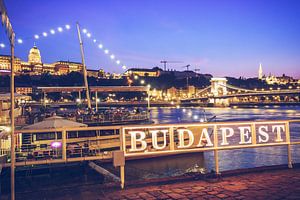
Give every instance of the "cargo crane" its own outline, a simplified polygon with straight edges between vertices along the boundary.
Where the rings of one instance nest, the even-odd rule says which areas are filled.
[[[189,82],[189,78],[187,74],[186,79],[187,88],[188,90]],[[186,71],[189,71],[190,64],[187,65],[182,67],[182,68],[186,68]]]
[[[189,71],[190,64],[187,65],[182,67],[182,68],[186,68],[186,71]]]
[[[182,61],[169,61],[163,60],[159,62],[164,64],[164,71],[168,70],[167,69],[167,63],[182,63]]]

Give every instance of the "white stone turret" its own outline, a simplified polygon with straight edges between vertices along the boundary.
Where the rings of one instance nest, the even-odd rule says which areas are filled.
[[[262,80],[263,76],[262,64],[260,62],[258,73],[258,79]]]

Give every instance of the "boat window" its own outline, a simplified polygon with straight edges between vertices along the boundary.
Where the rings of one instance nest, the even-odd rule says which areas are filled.
[[[95,137],[96,135],[96,131],[78,131],[78,136],[79,138],[84,137]]]
[[[62,139],[62,133],[61,132],[57,132],[57,139]]]
[[[111,130],[100,130],[100,135],[102,136],[115,135],[119,134],[119,130],[118,129],[114,130],[115,129]]]
[[[77,138],[78,137],[77,132],[78,131],[70,131],[68,132],[67,133],[67,138]]]
[[[40,148],[47,148],[48,145],[46,144],[40,144]]]
[[[46,132],[44,133],[39,133],[35,134],[36,138],[36,141],[43,140],[51,140],[55,139],[55,137],[56,133],[54,132]]]

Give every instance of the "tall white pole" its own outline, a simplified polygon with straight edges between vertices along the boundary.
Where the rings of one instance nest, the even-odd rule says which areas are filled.
[[[89,91],[88,84],[87,75],[87,71],[85,63],[84,55],[83,44],[82,40],[81,35],[79,24],[77,21],[77,27],[79,43],[80,43],[81,57],[83,66],[83,70],[84,82],[86,90],[86,94],[88,106],[89,109],[91,109],[91,103]]]
[[[14,114],[15,99],[14,96],[14,53],[15,35],[6,10],[3,0],[0,0],[0,13],[2,24],[5,28],[10,42],[11,50],[11,76],[10,78],[11,82],[10,86],[11,100],[10,117],[11,121],[11,200],[15,200],[15,139],[14,132],[15,128],[14,119],[15,121]]]
[[[10,111],[11,115],[10,117],[11,121],[11,199],[14,200],[15,198],[15,137],[14,132],[15,126],[14,121],[15,123],[14,110],[15,105],[14,90],[14,38],[13,38],[11,42],[11,86],[10,90],[11,88],[10,94],[11,92],[11,107]],[[14,37],[14,33],[13,36]]]

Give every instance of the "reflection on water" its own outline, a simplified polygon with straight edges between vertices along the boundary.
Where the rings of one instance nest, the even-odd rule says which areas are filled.
[[[156,123],[166,123],[189,122],[200,122],[200,117],[203,115],[204,111],[208,119],[211,117],[216,116],[217,121],[236,121],[247,120],[251,121],[256,120],[280,120],[280,119],[284,120],[293,119],[297,118],[300,119],[300,106],[288,106],[280,107],[276,107],[262,108],[205,108],[205,111],[201,108],[196,107],[180,108],[151,108],[151,119]],[[199,119],[194,119],[193,116],[199,116]]]
[[[206,152],[204,153],[196,153],[139,160],[126,161],[126,180],[134,180],[141,179],[158,178],[181,175],[193,169],[203,167],[208,171],[214,169],[214,161],[213,152]],[[248,168],[271,165],[287,164],[287,146],[279,147],[267,147],[251,149],[229,150],[219,151],[219,163],[221,171],[235,169]],[[246,109],[238,108],[208,108],[204,110],[208,118],[215,116],[217,121],[238,121],[247,120],[251,121],[258,120],[279,120],[300,119],[300,106],[295,106],[287,107],[275,107]],[[31,180],[31,175],[21,176],[17,176],[17,186],[26,190],[32,188],[37,188],[43,185],[46,187],[58,187],[61,185],[86,184],[100,183],[103,179],[89,169],[88,171],[80,169],[74,173],[69,171],[71,173],[49,173],[51,177],[41,177],[41,180]],[[166,123],[199,122],[204,112],[202,108],[152,108],[151,113],[151,119],[156,123]],[[291,134],[291,140],[300,140],[300,124],[291,124],[290,128]],[[300,162],[300,145],[292,147],[293,162]],[[116,174],[120,173],[113,168],[111,164],[107,164],[103,166]]]
[[[282,146],[280,147],[269,147],[249,149],[232,150],[220,151],[219,156],[219,160],[220,170],[226,170],[246,168],[284,164],[287,164],[287,146]],[[277,120],[281,120],[300,119],[300,106],[295,106],[275,107],[269,106],[267,109],[266,107],[260,108],[206,108],[205,113],[208,118],[215,116],[217,121],[238,121]],[[213,152],[205,152],[203,162],[199,162],[199,154],[186,154],[180,159],[167,158],[167,160],[162,159],[173,171],[161,166],[161,164],[154,162],[158,159],[156,157],[152,162],[155,164],[146,164],[151,161],[143,160],[135,161],[131,166],[143,166],[144,174],[140,177],[144,178],[153,177],[152,174],[156,171],[160,171],[161,176],[165,176],[178,175],[186,171],[189,167],[197,165],[197,164],[209,171],[214,169],[214,161]],[[200,118],[195,119],[193,116],[201,116],[204,112],[202,108],[191,107],[187,108],[152,108],[151,113],[151,119],[156,123],[167,123],[190,122],[199,122]],[[294,124],[290,124],[291,140],[300,140],[300,124]],[[293,162],[300,162],[300,147],[292,146]],[[178,163],[186,163],[182,165],[178,165]],[[131,174],[130,169],[127,173]],[[153,166],[156,166],[155,170]]]
[[[162,178],[166,177],[179,176],[189,172],[189,170],[197,168],[197,166],[206,166],[205,161],[203,153],[195,153],[191,154],[183,154],[170,156],[158,157],[151,158],[138,160],[132,160],[126,161],[125,170],[126,180],[136,180],[145,179]],[[110,170],[115,172],[113,173],[119,174],[119,172],[115,169],[111,167],[111,164],[105,164],[105,168]]]
[[[29,192],[34,191],[49,189],[50,190],[58,190],[64,188],[72,188],[84,185],[101,184],[104,180],[103,176],[98,173],[94,170],[90,168],[84,163],[70,163],[67,165],[61,164],[57,165],[53,165],[33,166],[32,169],[29,165],[27,168],[17,168],[16,171],[15,187],[17,193]],[[8,169],[5,169],[1,175],[1,183],[0,200],[1,198],[1,192],[4,194],[8,194],[10,189],[10,174]]]

